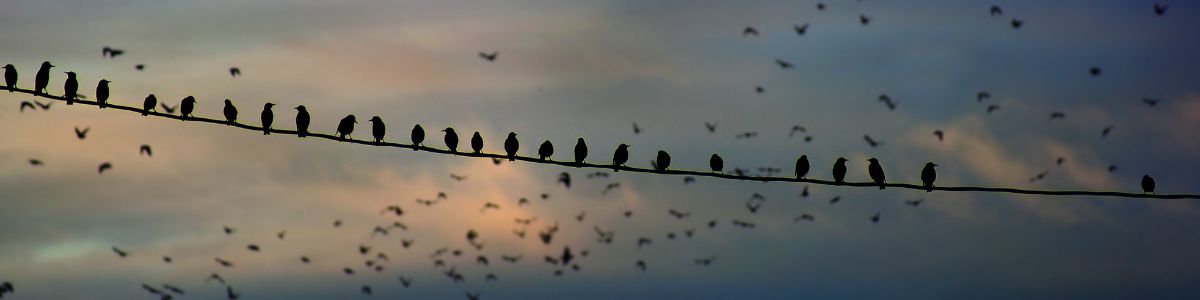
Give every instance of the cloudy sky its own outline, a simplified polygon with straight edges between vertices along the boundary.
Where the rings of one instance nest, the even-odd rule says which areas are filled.
[[[924,162],[937,162],[940,184],[1138,192],[1141,175],[1154,175],[1161,194],[1200,194],[1200,56],[1198,4],[1173,0],[1165,16],[1155,17],[1152,1],[970,1],[828,0],[822,12],[814,1],[485,1],[9,1],[0,10],[0,64],[14,64],[22,74],[18,86],[31,88],[38,63],[55,63],[50,93],[61,94],[65,71],[75,71],[87,96],[100,78],[112,80],[112,102],[136,107],[149,92],[170,105],[191,94],[199,100],[196,115],[219,118],[224,98],[238,104],[244,123],[255,124],[263,102],[276,102],[277,127],[290,128],[296,104],[313,113],[313,131],[333,132],[339,118],[354,113],[362,123],[354,138],[368,138],[366,118],[380,115],[390,126],[389,141],[406,142],[408,128],[419,123],[431,133],[427,145],[441,147],[441,128],[455,127],[464,139],[477,130],[488,140],[485,151],[500,152],[503,135],[517,131],[528,156],[541,140],[555,141],[562,161],[576,138],[586,137],[596,162],[604,162],[618,143],[631,144],[631,165],[646,167],[660,148],[673,154],[673,168],[704,170],[709,155],[720,152],[729,168],[789,167],[803,153],[813,161],[813,177],[826,178],[836,157],[849,158],[850,181],[866,181],[866,158],[879,157],[891,181],[915,183]],[[246,299],[325,299],[359,297],[363,284],[386,298],[464,299],[464,292],[482,292],[483,299],[976,298],[1185,298],[1200,292],[1200,208],[1191,200],[1148,200],[886,190],[703,179],[685,185],[681,177],[623,173],[587,180],[591,170],[466,158],[260,133],[205,123],[190,123],[83,105],[19,112],[17,105],[31,95],[0,93],[0,280],[16,284],[14,299],[153,299],[140,285],[179,285],[190,298],[224,298],[225,287],[203,279],[217,271]],[[560,277],[541,259],[567,247],[590,253]],[[467,279],[455,284],[433,265],[431,254],[444,247],[464,252],[440,257]],[[390,256],[381,273],[366,268],[359,244]],[[549,246],[537,240],[536,233],[556,223],[562,228]],[[397,221],[409,228],[374,237],[370,229]],[[616,231],[613,245],[597,243],[594,227]],[[486,247],[475,251],[464,238],[469,229],[478,231]],[[767,200],[755,215],[743,206],[756,192]],[[537,218],[521,239],[514,218]],[[388,204],[404,207],[402,218],[378,213]],[[101,58],[104,45],[126,50],[124,56]],[[440,191],[449,197],[433,206],[418,205],[415,199],[434,199]],[[554,183],[562,171],[573,177],[570,189]],[[755,222],[755,230],[733,227],[733,219]],[[477,52],[500,51],[496,62],[484,61]],[[876,100],[883,93],[896,102],[895,111]],[[685,220],[670,217],[669,208],[692,213]],[[138,155],[141,144],[153,146],[153,158]],[[499,261],[501,255],[524,255],[516,264]],[[233,269],[214,264],[215,256],[235,262]],[[92,128],[85,140],[75,138],[75,128]],[[109,249],[115,246],[132,253],[122,260]],[[99,176],[95,168],[106,161],[115,167]],[[1003,16],[989,17],[992,3],[1003,7]],[[758,37],[743,37],[747,25],[759,29]],[[815,222],[793,222],[801,214],[815,215]],[[654,245],[637,248],[638,237],[651,238]],[[797,35],[792,26],[808,23],[807,34]],[[775,66],[776,58],[796,65],[786,70]],[[414,280],[407,290],[398,283],[400,275]],[[474,263],[481,254],[491,259],[490,267]],[[1025,20],[1020,30],[1009,26],[1013,18]],[[1157,106],[1143,105],[1142,98],[1160,99]],[[692,261],[716,256],[708,267]],[[864,134],[883,143],[868,147]],[[490,201],[501,209],[479,212]],[[808,130],[788,137],[794,125]],[[925,199],[914,208],[903,201]],[[711,134],[704,122],[719,124]],[[235,65],[243,76],[228,76]]]

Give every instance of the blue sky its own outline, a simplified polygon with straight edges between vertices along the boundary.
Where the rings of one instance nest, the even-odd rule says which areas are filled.
[[[440,146],[440,128],[454,127],[464,139],[479,130],[496,153],[506,132],[518,132],[527,156],[543,139],[555,142],[562,160],[577,137],[586,137],[595,161],[604,161],[617,143],[631,144],[631,165],[646,166],[660,148],[673,154],[673,168],[705,169],[709,154],[720,152],[729,168],[781,167],[787,172],[797,155],[809,155],[815,177],[826,178],[835,158],[847,157],[852,181],[866,181],[866,158],[879,157],[892,182],[917,182],[922,164],[937,161],[940,184],[1135,191],[1143,174],[1154,175],[1161,193],[1195,193],[1200,163],[1200,83],[1195,2],[1172,1],[1166,15],[1156,18],[1149,1],[826,1],[828,9],[818,12],[814,1],[530,1],[8,1],[0,13],[0,64],[15,64],[27,89],[38,64],[48,59],[58,66],[49,91],[60,94],[65,71],[76,71],[87,95],[101,77],[112,81],[113,102],[135,106],[149,92],[172,104],[191,94],[199,100],[196,115],[218,117],[222,99],[232,99],[252,125],[263,102],[276,102],[277,126],[291,128],[292,107],[303,104],[314,114],[313,130],[331,132],[342,115],[355,114],[362,122],[355,138],[367,138],[367,118],[378,115],[389,124],[389,141],[405,141],[408,128],[419,123],[431,133],[427,145]],[[1200,275],[1199,208],[1190,200],[1143,200],[1083,197],[1046,197],[809,186],[809,197],[800,197],[803,185],[702,179],[686,186],[679,177],[618,173],[604,179],[586,179],[587,170],[454,157],[256,133],[214,125],[141,117],[125,112],[56,104],[49,111],[17,111],[28,95],[0,93],[0,136],[0,278],[18,285],[14,299],[150,298],[139,285],[170,283],[188,290],[187,298],[221,298],[224,287],[202,280],[217,271],[249,299],[321,299],[359,297],[359,286],[370,284],[378,297],[462,299],[465,291],[482,291],[484,299],[839,298],[1189,298]],[[561,252],[564,246],[592,253],[578,262],[582,270],[556,278],[540,257]],[[429,254],[442,247],[465,250],[464,256],[443,258],[468,278],[453,284],[434,267]],[[361,243],[388,254],[385,271],[342,275],[342,267],[362,268]],[[552,245],[542,245],[533,235],[556,221],[562,228]],[[370,229],[399,220],[411,229],[373,238]],[[538,217],[524,240],[513,234],[514,218]],[[478,230],[488,246],[477,252],[462,238],[468,229]],[[593,226],[617,231],[614,245],[596,244]],[[756,192],[768,200],[756,215],[742,206]],[[444,191],[451,199],[428,208],[413,201],[432,198]],[[377,213],[395,203],[407,212],[399,219]],[[100,58],[104,45],[127,50],[123,57]],[[574,176],[570,190],[554,183],[561,171]],[[753,231],[729,225],[734,218],[759,224]],[[499,263],[501,254],[525,254],[517,264]],[[876,100],[882,93],[898,102],[894,112]],[[499,50],[500,58],[490,64],[475,54]],[[212,258],[233,259],[239,266],[222,270]],[[91,126],[87,140],[77,140],[71,129]],[[138,156],[141,143],[154,146],[153,158]],[[133,253],[121,260],[108,249],[114,245]],[[668,209],[692,212],[686,220],[671,218]],[[692,259],[717,256],[711,266],[697,266]],[[413,288],[400,287],[397,276],[414,277]],[[747,25],[760,30],[758,38],[740,35]],[[654,238],[654,245],[638,249],[637,237]],[[1003,6],[1004,16],[988,17],[992,4]],[[804,37],[793,33],[792,25],[810,24]],[[101,161],[115,165],[111,172],[94,173]],[[478,254],[492,258],[492,266],[475,265]],[[863,134],[884,142],[879,148],[866,145]],[[792,219],[807,212],[818,220],[796,223]],[[777,58],[796,65],[787,71],[774,66]],[[502,209],[479,213],[486,202],[498,203]],[[696,237],[668,240],[694,227]],[[1012,17],[1026,21],[1018,31],[1008,26]],[[261,254],[244,250],[250,242],[264,247]],[[633,266],[640,258],[650,266],[644,274]],[[622,184],[615,192],[600,194],[610,182]],[[1141,104],[1146,97],[1162,100],[1155,108]],[[993,96],[979,104],[974,96],[982,90]],[[860,13],[873,18],[867,27],[857,23]],[[242,69],[242,77],[227,76],[231,65]],[[734,139],[743,132],[759,132],[754,139]],[[231,237],[221,232],[222,225],[239,228]],[[1050,112],[1064,112],[1067,118],[1049,121]],[[1091,66],[1103,68],[1102,76],[1088,76]],[[704,129],[704,122],[718,123],[715,134]],[[413,248],[401,248],[401,239],[416,240]],[[301,254],[314,258],[312,265],[299,264]],[[499,282],[484,282],[487,272],[497,274]],[[788,137],[795,124],[808,131]],[[902,201],[926,199],[918,208]],[[1045,170],[1046,180],[1028,181]],[[31,157],[47,162],[32,168]],[[931,132],[947,133],[940,143]]]

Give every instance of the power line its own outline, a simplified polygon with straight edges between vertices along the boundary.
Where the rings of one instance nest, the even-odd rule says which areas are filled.
[[[863,187],[878,188],[878,184],[871,182],[844,182],[840,184],[829,180],[806,178],[734,175],[734,174],[671,169],[660,171],[656,169],[586,163],[579,163],[564,161],[542,160],[538,158],[521,156],[510,157],[506,155],[489,153],[457,152],[425,146],[387,142],[378,143],[366,140],[342,139],[332,134],[306,132],[307,137],[372,146],[412,149],[446,155],[500,159],[513,159],[532,163],[556,165],[570,167],[607,169],[638,173],[646,173],[668,175],[682,175],[698,177],[707,177],[760,182],[790,182],[832,186]],[[1200,199],[1200,195],[1190,194],[1154,194],[1108,191],[1056,190],[1040,190],[1000,187],[954,186],[935,186],[931,189],[939,191],[1003,193],[1060,196],[1099,196],[1133,198],[1168,199]],[[264,128],[240,123],[232,123],[222,120],[191,116],[187,117],[153,111],[146,112],[139,108],[113,104],[110,100],[104,107],[158,117],[197,122],[202,122],[223,125],[261,132]],[[31,90],[12,88],[13,91],[53,100],[66,101],[64,97],[37,93]],[[924,190],[924,185],[901,183],[886,183],[885,187]],[[298,135],[298,131],[294,130],[272,128],[269,132],[277,134]],[[74,100],[76,104],[99,106],[98,101]]]

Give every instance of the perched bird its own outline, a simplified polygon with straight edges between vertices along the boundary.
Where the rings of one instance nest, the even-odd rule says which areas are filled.
[[[225,118],[227,122],[232,123],[236,123],[238,113],[236,107],[232,103],[230,99],[225,99],[224,102],[223,113]]]
[[[480,58],[481,58],[489,62],[494,62],[498,57],[499,51],[495,51],[491,53],[489,53],[479,52],[478,54]]]
[[[354,125],[358,123],[357,122],[354,115],[350,114],[339,121],[339,125],[337,127],[336,132],[341,139],[347,139],[347,136],[351,135],[354,129]]]
[[[448,127],[442,130],[445,134],[444,135],[444,142],[448,149],[452,152],[457,152],[457,146],[459,142],[459,138],[457,134],[453,128]]]
[[[515,160],[516,154],[519,148],[519,142],[516,137],[517,136],[515,132],[510,132],[507,137],[504,144],[505,150],[510,161]]]
[[[931,162],[927,162],[924,167],[921,173],[921,179],[927,192],[932,192],[933,184],[936,179],[936,172],[934,167],[939,166]]]
[[[79,127],[74,127],[74,131],[76,135],[79,140],[83,140],[85,139],[87,134],[90,130],[90,127],[87,127],[81,130]]]
[[[588,150],[585,142],[583,138],[578,138],[574,149],[574,153],[575,163],[581,165],[583,164],[588,154]]]
[[[109,85],[110,81],[105,79],[101,79],[98,83],[96,90],[97,100],[101,109],[105,108],[110,94]]]
[[[241,75],[241,72],[239,68],[237,67],[231,67],[229,70],[231,77],[236,77]]]
[[[992,5],[989,12],[991,16],[999,16],[1003,14],[1003,13],[1002,9],[998,6],[996,5]]]
[[[196,101],[194,97],[189,95],[182,100],[180,106],[181,112],[181,116],[185,119],[191,117],[195,107]]]
[[[614,172],[618,172],[620,167],[624,165],[628,161],[629,157],[628,149],[630,146],[626,144],[620,144],[617,148],[614,153],[613,160],[613,166]]]
[[[416,124],[411,131],[410,136],[411,141],[413,146],[414,146],[413,150],[416,151],[418,146],[421,146],[421,144],[425,138],[425,132],[423,128],[418,124]]]
[[[1144,192],[1144,193],[1153,194],[1155,190],[1156,186],[1155,182],[1152,177],[1148,175],[1144,175],[1142,178],[1141,183],[1142,188]]]
[[[724,165],[723,159],[719,155],[714,153],[710,156],[709,165],[712,172],[717,173],[721,173],[723,169]]]
[[[809,25],[810,24],[806,23],[802,25],[794,25],[793,28],[796,33],[797,34],[802,36],[805,35]]]
[[[795,164],[795,172],[796,178],[801,179],[805,178],[810,169],[810,165],[808,159],[806,155],[803,155],[799,158],[798,158]]]
[[[35,95],[44,95],[47,87],[49,83],[50,75],[50,69],[54,67],[50,62],[46,61],[41,64],[39,69],[36,74],[35,81],[35,87],[34,91]]]
[[[477,154],[480,153],[484,145],[483,140],[479,132],[475,132],[472,137],[471,140],[471,145],[473,152]]]
[[[752,27],[745,27],[743,31],[742,30],[742,35],[743,37],[750,36],[755,36],[755,37],[759,36],[759,34],[758,30]]]
[[[386,126],[380,117],[374,116],[368,121],[372,123],[372,135],[375,143],[379,143],[383,142],[386,132]]]
[[[68,77],[64,83],[64,99],[65,97],[68,105],[73,105],[74,100],[78,99],[78,82],[76,77],[76,73],[72,72],[65,72]]]
[[[264,104],[264,108],[260,115],[264,135],[269,135],[273,121],[273,117],[274,117],[272,109],[275,104],[269,102]]]
[[[308,130],[310,123],[310,116],[305,106],[301,105],[294,108],[297,110],[296,122],[298,137],[303,138],[308,134]]]
[[[659,150],[657,153],[656,160],[655,169],[661,172],[666,170],[669,166],[671,162],[671,158],[669,154],[663,150]]]
[[[545,160],[553,155],[554,149],[552,144],[549,140],[545,140],[539,147],[538,153],[539,155],[539,159],[544,161]]]
[[[875,183],[879,185],[880,189],[885,189],[885,176],[883,170],[881,166],[876,158],[868,159],[869,164],[868,168],[869,174],[871,178]]]
[[[12,92],[15,90],[18,77],[18,73],[15,67],[11,64],[4,65],[5,73],[4,75],[5,79],[5,84],[9,91]]]
[[[847,168],[845,164],[848,160],[844,158],[838,158],[835,163],[835,165],[833,168],[833,175],[835,183],[840,185],[840,184],[844,183],[844,179],[847,171]]]
[[[935,130],[933,133],[937,138],[940,141],[938,142],[942,142],[944,139],[944,132],[941,130]]]
[[[156,111],[157,103],[158,102],[154,94],[149,94],[145,99],[143,104],[143,108],[142,115],[144,116],[148,115],[148,112],[152,111]]]
[[[1168,5],[1163,5],[1158,3],[1154,3],[1153,8],[1153,10],[1156,16],[1163,16],[1169,7]]]

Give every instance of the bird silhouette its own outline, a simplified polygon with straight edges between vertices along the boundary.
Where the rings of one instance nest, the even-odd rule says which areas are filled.
[[[411,142],[414,147],[413,149],[414,151],[418,150],[417,147],[421,146],[421,144],[425,138],[425,132],[423,128],[418,124],[416,124],[411,131],[410,136]]]
[[[232,124],[236,124],[237,117],[238,113],[236,108],[233,104],[230,99],[225,99],[224,102],[223,113],[225,118],[228,123]]]
[[[761,86],[755,86],[755,91],[757,94],[761,94],[765,93],[765,88]]]
[[[569,173],[563,172],[561,174],[560,172],[558,179],[557,178],[557,183],[563,184],[565,188],[569,189],[571,186],[571,177]]]
[[[660,172],[665,171],[669,166],[671,162],[671,158],[669,154],[662,150],[658,150],[655,162],[655,169]]]
[[[1114,126],[1110,125],[1102,129],[1101,136],[1101,138],[1105,138],[1106,137],[1110,134],[1113,129]]]
[[[868,135],[864,135],[864,139],[868,144],[869,146],[874,148],[882,144],[882,142],[877,141],[872,138]]]
[[[876,158],[871,158],[867,160],[869,161],[868,171],[871,178],[875,183],[879,185],[880,189],[885,189],[885,176],[882,168],[880,164]]]
[[[223,267],[229,268],[235,266],[233,262],[223,259],[219,257],[215,257],[214,260],[217,264]]]
[[[552,144],[549,140],[545,140],[539,147],[538,151],[539,159],[545,161],[553,155],[554,149]]]
[[[724,165],[723,159],[719,155],[714,153],[710,156],[709,165],[712,172],[717,173],[721,173],[723,169]]]
[[[35,111],[38,109],[37,108],[33,102],[27,101],[21,101],[19,110],[22,114],[24,112],[26,108],[27,108],[31,109]]]
[[[937,138],[939,142],[942,142],[944,139],[944,132],[941,130],[935,130],[933,133]]]
[[[1146,106],[1153,107],[1157,105],[1160,101],[1160,99],[1152,98],[1144,98],[1146,97],[1142,98],[1142,103],[1146,105]]]
[[[118,248],[114,246],[115,247],[111,247],[112,251],[121,258],[126,258],[129,254],[128,252]]]
[[[815,221],[815,216],[806,213],[799,216],[798,216],[793,219],[793,222],[806,221],[811,221],[809,222]]]
[[[880,213],[876,212],[878,213],[876,213],[870,217],[870,219],[872,222],[873,223],[878,223],[880,220]]]
[[[442,130],[445,134],[444,135],[444,142],[448,149],[452,152],[457,152],[457,146],[459,142],[459,138],[457,134],[453,128],[448,127]]]
[[[1156,188],[1156,184],[1153,178],[1148,175],[1144,175],[1141,181],[1141,185],[1143,192],[1149,194],[1153,194]]]
[[[261,251],[261,247],[255,244],[250,244],[246,246],[248,250],[254,252],[259,252]]]
[[[231,300],[235,300],[239,298],[241,294],[234,291],[232,286],[226,286],[226,291],[227,299]]]
[[[151,111],[156,111],[157,104],[158,102],[154,94],[149,94],[145,99],[143,105],[142,116],[146,116]]]
[[[759,36],[759,31],[756,29],[752,27],[745,27],[742,32],[742,36],[744,37],[748,36],[752,36],[756,37]]]
[[[85,127],[82,131],[79,127],[75,127],[74,130],[77,139],[82,140],[86,139],[86,137],[89,131],[90,131],[90,127]]]
[[[106,46],[102,48],[102,57],[107,58],[114,58],[117,56],[123,55],[125,51],[120,49],[116,49],[108,46]]]
[[[517,134],[514,132],[510,132],[507,137],[505,141],[504,146],[509,161],[514,161],[516,156],[519,148],[519,142],[517,139]]]
[[[613,166],[614,172],[618,172],[620,167],[624,165],[628,161],[629,157],[628,149],[630,146],[626,144],[620,144],[617,148],[614,153],[613,160]]]
[[[468,300],[479,300],[480,298],[481,293],[482,292],[478,291],[474,293],[466,292],[465,293]]]
[[[871,20],[871,18],[865,15],[860,14],[859,18],[860,24],[864,25],[865,26],[869,24]]]
[[[704,124],[706,129],[711,133],[714,133],[717,128],[718,123],[713,123],[705,122]]]
[[[340,120],[338,125],[336,131],[340,139],[346,140],[348,136],[350,136],[354,130],[354,126],[357,122],[353,114],[347,116]]]
[[[839,157],[836,161],[832,171],[835,183],[836,184],[840,185],[844,183],[844,179],[847,171],[847,168],[845,164],[847,161],[847,159]]]
[[[641,127],[640,128],[636,122],[635,121],[632,125],[633,127],[633,131],[635,135],[640,134],[643,130]]]
[[[883,103],[887,106],[889,110],[893,110],[894,111],[896,107],[896,102],[893,101],[889,96],[885,94],[881,94],[878,98],[878,102],[879,101]]]
[[[236,77],[241,75],[241,73],[240,68],[236,67],[231,67],[230,69],[229,67],[229,72],[231,76],[232,77]]]
[[[1010,24],[1013,29],[1018,29],[1022,27],[1024,23],[1024,21],[1019,19],[1015,19],[1015,18],[1011,20]]]
[[[50,62],[46,61],[41,64],[41,65],[35,76],[35,84],[34,95],[45,95],[46,91],[45,91],[48,86],[50,77],[50,69],[54,67]]]
[[[73,105],[74,101],[78,99],[78,89],[79,85],[76,77],[76,73],[72,72],[64,72],[68,76],[64,84],[64,99],[65,97],[68,105]]]
[[[385,137],[386,133],[386,125],[379,116],[374,116],[368,121],[372,123],[372,136],[374,139],[373,141],[376,143],[382,143]]]
[[[113,166],[112,164],[108,162],[105,162],[98,166],[98,172],[99,174],[103,174],[104,172],[113,168]]]
[[[479,57],[489,62],[494,62],[498,57],[499,51],[495,51],[491,53],[479,52],[478,55]]]
[[[923,199],[918,199],[914,200],[906,200],[905,203],[907,205],[914,206],[918,206],[925,200]]]
[[[990,93],[985,91],[981,91],[977,93],[977,102],[981,102],[985,100],[990,99],[991,97]]]
[[[1065,117],[1065,113],[1061,112],[1052,112],[1050,115],[1049,120],[1062,119],[1066,118]]]
[[[801,35],[801,36],[805,35],[809,27],[809,23],[806,23],[802,25],[793,25],[793,28],[797,35]]]
[[[805,178],[810,169],[810,165],[808,160],[807,155],[803,155],[799,158],[798,158],[795,164],[795,172],[796,178],[801,179]]]
[[[15,90],[18,77],[18,73],[14,65],[10,64],[6,64],[4,67],[5,71],[4,78],[5,76],[5,85],[7,89],[11,92]]]
[[[986,109],[986,113],[989,114],[1000,109],[1000,106],[998,105],[992,104],[994,105],[989,105]]]
[[[1094,66],[1089,68],[1088,72],[1091,76],[1096,77],[1100,75],[1101,75],[1102,71],[1099,67]]]
[[[273,121],[274,115],[272,109],[275,104],[269,102],[264,104],[263,110],[260,114],[260,118],[262,123],[263,133],[265,135],[269,135]]]
[[[361,288],[361,293],[369,296],[373,294],[372,289],[371,287],[367,285],[363,285]]]
[[[780,59],[776,59],[775,62],[781,69],[791,69],[795,66],[791,63]]]
[[[823,3],[818,2],[816,5],[818,11],[823,11],[826,7],[827,6]]]
[[[999,16],[1003,14],[1003,13],[1002,9],[998,6],[993,4],[990,8],[989,12],[990,16]]]
[[[921,179],[927,192],[931,192],[933,188],[933,184],[936,179],[936,172],[934,167],[939,166],[931,162],[927,162],[924,167],[921,173]]]
[[[1168,5],[1163,5],[1159,3],[1154,3],[1153,8],[1153,10],[1156,16],[1163,16],[1169,7]]]
[[[196,101],[194,97],[189,95],[183,99],[180,104],[181,117],[184,119],[191,117],[195,107]]]
[[[578,167],[582,166],[588,154],[588,150],[585,142],[583,138],[578,138],[576,144],[574,148],[574,160]]]
[[[151,146],[147,144],[144,144],[139,147],[139,153],[140,155],[144,155],[148,157],[152,157],[152,151]]]
[[[135,67],[136,70],[139,71],[143,71],[145,69],[145,65],[143,64],[136,64]]]
[[[174,113],[179,106],[177,105],[173,107],[172,106],[168,106],[165,102],[161,102],[159,106],[164,109],[165,113],[169,115],[174,114]]]
[[[473,135],[471,139],[471,145],[473,152],[477,154],[480,153],[483,148],[484,144],[483,145],[483,140],[479,132],[476,131]]]
[[[310,123],[310,115],[305,106],[300,105],[294,108],[298,111],[297,112],[296,120],[297,132],[298,137],[302,138],[307,136]]]

